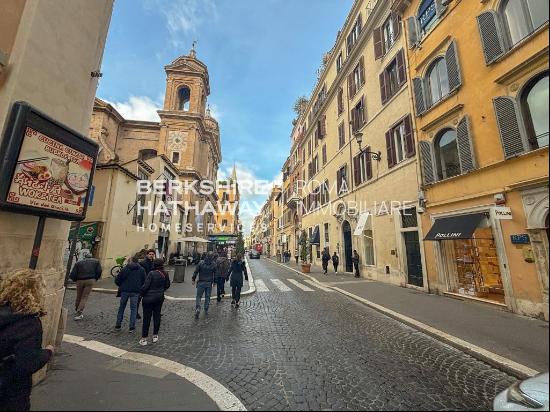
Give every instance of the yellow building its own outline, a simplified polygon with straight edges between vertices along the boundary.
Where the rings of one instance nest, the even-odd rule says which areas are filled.
[[[237,178],[236,168],[234,165],[231,176],[228,180],[222,181],[218,181],[217,194],[219,202],[216,208],[215,219],[216,226],[214,233],[210,235],[210,240],[214,242],[218,248],[236,245],[238,235],[242,230],[239,218],[240,200],[239,188]]]
[[[426,238],[426,258],[431,290],[484,301],[503,306],[514,312],[548,319],[548,45],[548,2],[520,0],[458,1],[422,0],[398,0],[392,5],[407,27],[409,76],[413,85],[421,162],[425,208],[422,224]]]
[[[302,192],[304,209],[300,225],[306,232],[312,245],[311,260],[319,265],[323,248],[339,254],[342,269],[351,273],[353,249],[359,253],[361,265],[361,276],[390,283],[427,289],[417,216],[418,196],[417,160],[410,90],[405,64],[406,58],[406,45],[399,18],[390,8],[391,3],[386,1],[356,1],[353,6],[332,50],[325,56],[317,84],[302,115],[297,122],[300,135],[298,153],[302,167],[302,179],[306,184]]]

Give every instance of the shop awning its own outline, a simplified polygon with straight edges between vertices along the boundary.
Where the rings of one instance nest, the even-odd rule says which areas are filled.
[[[320,227],[316,226],[312,234],[310,239],[310,243],[313,245],[320,245],[320,233],[319,228]]]
[[[424,239],[430,241],[450,240],[457,239],[470,239],[478,226],[487,216],[483,213],[478,213],[476,214],[471,214],[437,219]]]

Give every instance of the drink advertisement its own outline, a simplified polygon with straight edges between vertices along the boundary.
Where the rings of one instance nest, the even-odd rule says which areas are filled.
[[[94,161],[92,157],[47,136],[30,127],[26,127],[16,166],[8,190],[6,202],[11,204],[22,205],[79,216],[83,216],[85,211],[85,203],[93,169]]]

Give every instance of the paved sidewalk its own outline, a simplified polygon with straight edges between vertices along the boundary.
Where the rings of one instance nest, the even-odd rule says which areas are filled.
[[[514,314],[503,309],[486,304],[474,302],[465,302],[461,300],[427,293],[414,289],[401,287],[364,279],[354,279],[353,274],[343,273],[335,274],[330,269],[327,277],[319,266],[312,266],[310,276],[322,283],[333,286],[428,325],[504,357],[541,372],[546,372],[549,368],[549,324],[543,321]],[[301,266],[289,262],[286,266],[301,271]]]
[[[196,266],[187,266],[183,283],[176,283],[172,282],[171,287],[166,291],[166,295],[173,298],[182,298],[193,299],[196,295],[196,287],[192,285],[192,276]],[[94,288],[97,289],[104,289],[105,292],[116,293],[118,288],[114,282],[114,278],[107,273],[104,273],[104,277],[97,282]],[[173,280],[174,270],[174,266],[169,266],[165,268],[169,274],[171,280]],[[228,281],[225,286],[226,297],[230,297],[231,293],[231,288]],[[244,282],[242,293],[249,291],[249,282]],[[216,286],[213,287],[212,296],[215,300],[216,294]],[[69,283],[69,288],[74,287],[74,283]]]
[[[219,410],[215,402],[201,390],[185,379],[162,369],[126,359],[116,359],[70,343],[64,342],[61,350],[54,359],[54,365],[47,378],[33,389],[31,400],[32,410],[156,410]]]

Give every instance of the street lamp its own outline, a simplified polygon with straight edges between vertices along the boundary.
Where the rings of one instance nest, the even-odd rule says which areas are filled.
[[[381,153],[380,151],[376,152],[367,151],[363,150],[361,146],[362,144],[363,138],[363,134],[360,132],[356,132],[355,131],[354,136],[359,146],[359,149],[361,153],[365,153],[371,155],[373,160],[380,161],[381,161]]]

